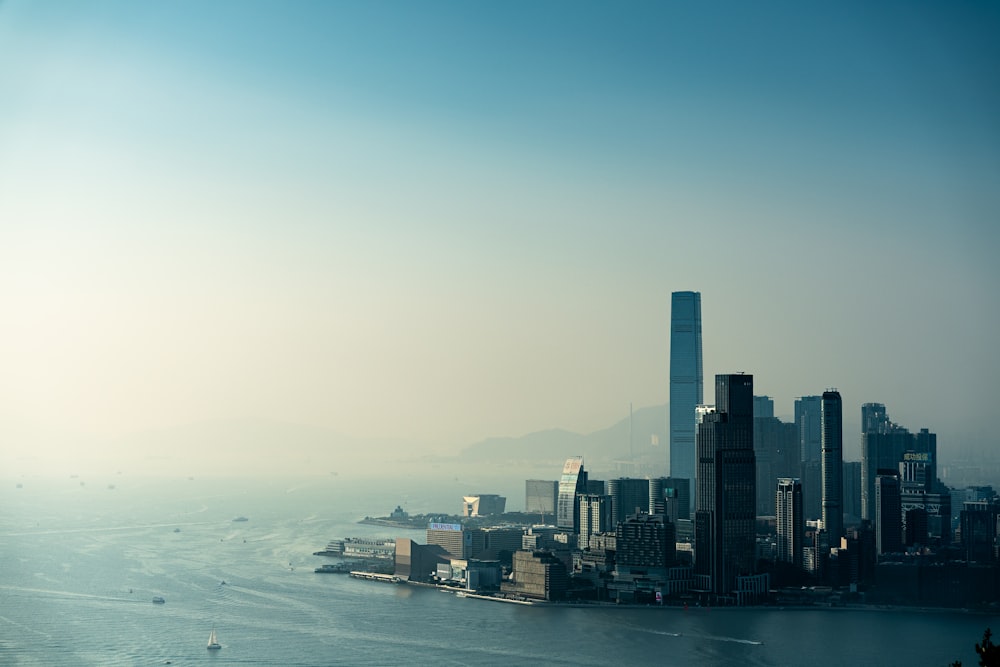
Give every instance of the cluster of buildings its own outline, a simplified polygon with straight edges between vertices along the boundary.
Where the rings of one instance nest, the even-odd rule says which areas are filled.
[[[715,376],[715,405],[704,405],[700,293],[676,291],[672,298],[669,419],[669,477],[591,480],[581,456],[567,459],[559,480],[527,480],[524,512],[553,518],[554,524],[481,528],[431,523],[425,545],[396,540],[396,574],[402,578],[448,584],[526,599],[591,599],[630,603],[672,600],[716,604],[752,604],[777,596],[791,601],[816,592],[872,602],[970,606],[1000,600],[1000,499],[990,486],[950,490],[937,477],[937,436],[926,429],[914,433],[890,420],[883,403],[862,404],[862,461],[843,461],[843,399],[836,389],[795,400],[793,424],[776,419],[771,398],[753,394],[753,375],[741,373]],[[497,496],[464,497],[463,516],[502,515],[504,499]]]

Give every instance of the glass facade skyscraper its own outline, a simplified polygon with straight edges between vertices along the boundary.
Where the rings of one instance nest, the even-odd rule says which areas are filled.
[[[831,544],[838,544],[843,534],[843,465],[842,400],[838,391],[832,390],[823,392],[821,410],[822,432],[821,436],[822,506],[822,521]]]
[[[558,527],[571,530],[575,533],[579,533],[579,508],[577,500],[577,494],[587,492],[587,474],[583,466],[583,457],[576,456],[567,459],[559,481],[557,501],[557,511],[556,518]]]
[[[699,292],[682,291],[672,293],[671,310],[669,406],[669,461],[671,477],[693,480],[695,476],[695,441],[696,423],[695,408],[703,402],[703,375],[701,301]]]

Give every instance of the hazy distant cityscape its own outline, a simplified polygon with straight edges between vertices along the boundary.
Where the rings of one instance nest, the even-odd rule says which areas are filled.
[[[208,653],[230,664],[752,665],[937,664],[964,659],[987,623],[1000,632],[1000,438],[995,427],[1000,268],[1000,3],[490,2],[270,2],[0,1],[0,664],[119,666],[195,663]]]
[[[996,610],[1000,594],[1000,497],[990,484],[951,488],[938,475],[938,437],[926,427],[914,432],[892,421],[884,403],[860,404],[862,460],[844,461],[843,398],[835,388],[796,399],[794,423],[779,420],[770,397],[753,395],[753,375],[742,373],[715,376],[715,405],[703,404],[701,293],[675,292],[672,299],[668,475],[649,474],[665,463],[631,458],[618,462],[620,475],[601,481],[588,472],[583,455],[569,456],[558,479],[526,479],[523,513],[506,513],[506,497],[492,492],[464,496],[461,513],[412,517],[400,506],[389,516],[367,522],[411,527],[426,524],[426,544],[405,538],[380,542],[344,539],[318,553],[386,563],[378,572],[362,576],[453,587],[497,600],[603,602],[620,604],[735,605],[906,605]]]

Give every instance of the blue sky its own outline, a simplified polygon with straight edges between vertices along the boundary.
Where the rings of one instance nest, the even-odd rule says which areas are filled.
[[[322,426],[357,435],[390,435],[452,449],[489,435],[513,435],[556,426],[584,432],[603,427],[639,406],[666,402],[670,291],[702,291],[706,376],[743,369],[786,416],[795,397],[838,387],[844,398],[852,449],[861,402],[882,401],[899,423],[938,431],[941,445],[996,442],[985,424],[1000,363],[995,347],[1000,155],[1000,10],[993,3],[748,3],[31,2],[0,2],[0,291],[9,324],[1,334],[0,424],[18,424],[19,433],[51,427],[102,437],[211,419],[263,418]]]

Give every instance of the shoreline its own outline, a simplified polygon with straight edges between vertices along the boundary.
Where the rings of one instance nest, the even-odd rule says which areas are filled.
[[[828,611],[896,613],[901,612],[924,614],[935,613],[987,616],[1000,616],[1000,609],[992,610],[965,608],[863,604],[774,604],[735,606],[705,606],[666,604],[620,604],[608,602],[570,602],[526,599],[522,600],[475,592],[462,589],[429,583],[400,580],[400,584],[438,590],[445,593],[450,593],[458,597],[521,605],[554,608],[581,608],[635,610],[668,610],[701,613],[756,610],[761,611],[788,611],[792,612],[813,611]]]

